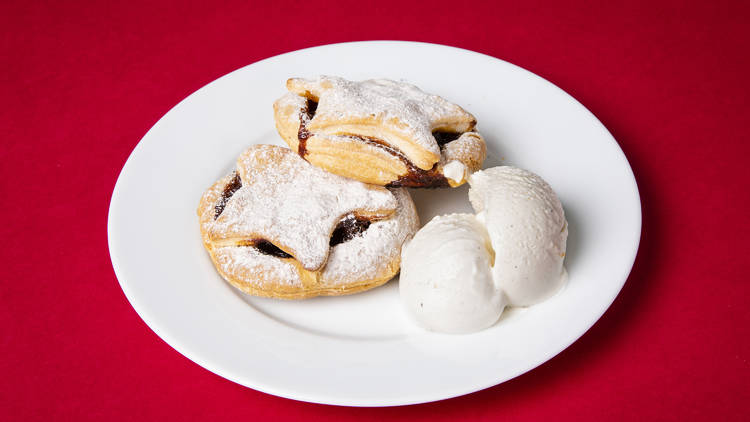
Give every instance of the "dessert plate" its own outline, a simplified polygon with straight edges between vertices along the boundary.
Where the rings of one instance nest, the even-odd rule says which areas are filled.
[[[420,403],[458,396],[496,385],[536,367],[562,351],[591,327],[610,305],[626,281],[637,252],[641,226],[640,201],[632,171],[622,151],[603,125],[581,104],[546,80],[504,61],[470,51],[438,45],[407,42],[376,41],[328,45],[283,54],[243,67],[201,88],[171,109],[140,141],[125,164],[114,189],[109,211],[108,228],[110,256],[121,287],[137,313],[162,339],[191,360],[217,374],[245,386],[279,396],[311,402],[359,406],[381,406]],[[569,224],[567,266],[570,281],[558,295],[532,308],[507,310],[494,327],[471,335],[445,335],[422,331],[409,320],[400,306],[397,279],[380,288],[351,296],[319,298],[297,302],[248,297],[221,280],[202,246],[195,209],[203,190],[232,169],[237,155],[252,143],[283,144],[274,127],[272,102],[285,92],[285,79],[294,76],[311,77],[328,73],[354,79],[381,77],[408,81],[464,107],[478,117],[478,127],[488,143],[489,157],[484,167],[507,163],[534,171],[550,183],[562,201]],[[436,214],[471,211],[465,187],[449,190],[411,190],[423,224]],[[457,63],[461,66],[438,66],[434,63]]]

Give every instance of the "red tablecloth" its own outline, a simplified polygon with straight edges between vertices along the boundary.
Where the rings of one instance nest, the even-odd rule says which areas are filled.
[[[351,6],[319,6],[314,2],[271,1],[261,5],[248,2],[219,6],[155,2],[3,2],[0,8],[2,78],[0,192],[2,196],[2,253],[0,302],[1,346],[0,420],[133,420],[226,418],[245,420],[261,417],[275,420],[390,419],[470,420],[556,418],[576,420],[740,420],[750,418],[749,287],[745,273],[750,252],[748,137],[750,70],[747,2],[585,2],[563,5],[552,2],[488,2],[483,7],[466,2],[433,2],[421,7],[406,1],[360,1]],[[310,404],[271,396],[234,384],[192,363],[163,342],[141,321],[120,290],[109,260],[106,235],[107,206],[120,169],[137,141],[168,109],[193,91],[229,71],[273,55],[320,44],[366,39],[396,39],[426,41],[467,48],[510,61],[549,79],[581,101],[608,127],[625,151],[638,180],[643,206],[643,235],[636,265],[623,291],[603,318],[574,345],[544,365],[516,379],[477,393],[436,403],[395,408],[361,409]]]

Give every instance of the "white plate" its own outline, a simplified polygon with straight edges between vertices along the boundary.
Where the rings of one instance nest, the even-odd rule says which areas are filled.
[[[323,46],[280,55],[239,69],[199,89],[168,112],[141,140],[125,164],[114,189],[109,212],[108,231],[111,260],[123,290],[140,317],[167,343],[201,366],[232,381],[271,394],[311,402],[363,406],[399,405],[432,401],[470,393],[506,381],[545,362],[575,341],[603,314],[623,286],[636,255],[641,227],[640,200],[631,168],[618,145],[601,123],[575,99],[545,80],[507,62],[473,52],[437,45],[406,42],[360,42]],[[559,294],[538,306],[508,311],[494,327],[475,334],[457,336],[428,333],[417,328],[406,318],[399,302],[397,280],[371,291],[351,296],[292,302],[246,297],[219,278],[201,244],[195,210],[203,190],[231,169],[238,154],[251,143],[282,143],[274,128],[272,102],[285,92],[285,79],[294,76],[312,77],[329,73],[353,79],[380,77],[406,80],[464,106],[478,118],[478,128],[487,140],[490,157],[484,165],[513,164],[538,173],[551,184],[563,202],[570,228],[566,265],[570,273],[569,285]],[[469,210],[465,187],[453,190],[412,190],[423,223],[438,213]]]

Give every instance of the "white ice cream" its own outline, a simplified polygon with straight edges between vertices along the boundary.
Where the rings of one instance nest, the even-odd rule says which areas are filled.
[[[493,261],[489,238],[483,225],[471,214],[452,214],[434,218],[416,234],[402,254],[400,293],[404,306],[418,323],[429,330],[452,333],[464,333],[486,328],[497,321],[504,307],[503,298],[492,279],[491,266]]]
[[[542,178],[528,171],[503,165],[474,173],[470,178],[469,198],[475,211],[482,214],[496,255],[492,278],[504,292],[511,306],[529,306],[544,300],[558,291],[567,278],[563,262],[565,256],[567,235],[567,224],[561,203],[552,189]]]
[[[563,264],[568,232],[562,205],[551,187],[537,175],[522,169],[503,166],[480,171],[470,176],[469,199],[478,215],[462,214],[437,217],[420,230],[403,250],[400,288],[403,303],[419,324],[431,330],[452,333],[465,333],[483,329],[496,322],[505,306],[528,306],[540,302],[556,293],[568,278]]]

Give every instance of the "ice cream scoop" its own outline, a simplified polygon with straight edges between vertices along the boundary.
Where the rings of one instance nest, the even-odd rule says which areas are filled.
[[[493,259],[490,240],[484,227],[473,214],[451,214],[434,218],[415,235],[402,255],[400,291],[402,301],[408,312],[419,324],[430,330],[451,333],[465,333],[488,327],[496,322],[505,305],[504,301],[493,280],[491,270]]]
[[[562,205],[551,187],[540,177],[528,171],[514,167],[502,166],[476,172],[470,178],[469,200],[477,214],[455,214],[436,217],[420,230],[403,250],[400,283],[401,300],[409,314],[422,326],[430,330],[449,333],[469,333],[489,327],[497,321],[505,306],[531,306],[555,294],[565,282],[567,274],[563,265],[568,231]]]
[[[525,170],[508,166],[502,166],[484,170],[473,174],[470,179],[469,199],[480,220],[484,220],[496,257],[492,271],[494,280],[507,297],[510,306],[528,306],[539,302],[554,294],[565,282],[567,274],[563,264],[568,233],[566,221],[561,203],[552,189],[540,176]]]

